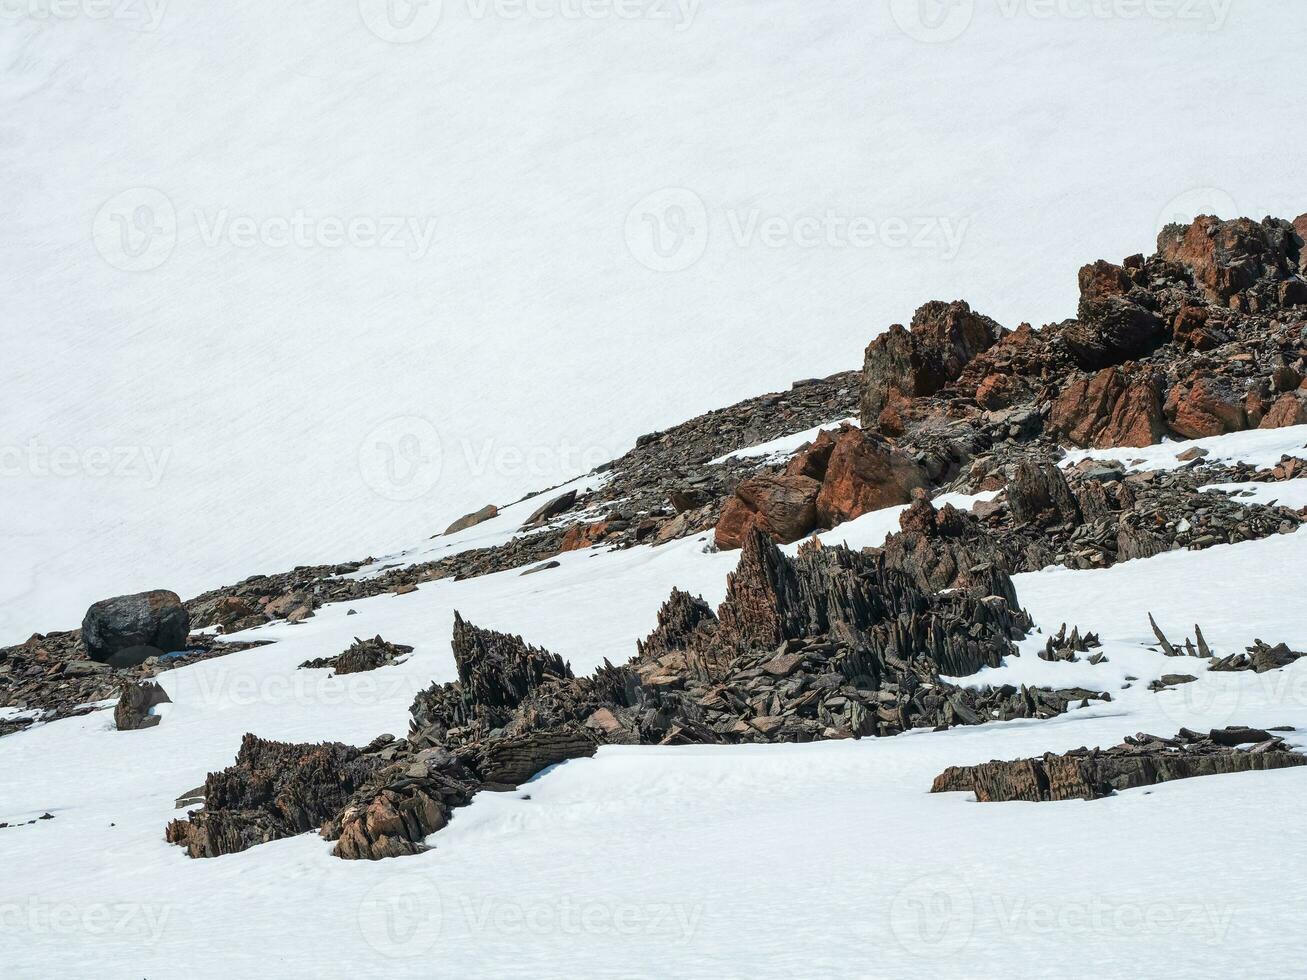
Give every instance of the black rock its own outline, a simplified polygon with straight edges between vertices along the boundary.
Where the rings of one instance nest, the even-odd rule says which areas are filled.
[[[165,589],[117,597],[98,602],[91,606],[83,620],[82,637],[91,659],[105,663],[122,651],[137,647],[152,647],[165,652],[180,650],[185,647],[190,627],[189,615],[176,594]],[[123,667],[142,663],[150,654],[146,654]],[[132,658],[141,654],[139,650],[132,653]]]

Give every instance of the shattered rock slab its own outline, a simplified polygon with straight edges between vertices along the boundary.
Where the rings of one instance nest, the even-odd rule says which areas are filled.
[[[370,640],[362,640],[356,637],[353,644],[341,654],[331,657],[313,659],[300,664],[300,669],[319,668],[331,668],[339,675],[369,671],[393,664],[413,651],[414,647],[390,643],[379,635]]]
[[[1281,737],[1260,729],[1226,728],[1203,735],[1184,729],[1173,739],[1142,734],[1128,738],[1121,744],[1106,750],[1082,748],[1062,754],[1047,753],[1041,757],[949,768],[935,778],[931,793],[972,791],[978,802],[1097,800],[1119,791],[1180,779],[1240,772],[1269,770],[1307,765],[1307,756],[1290,749]]]

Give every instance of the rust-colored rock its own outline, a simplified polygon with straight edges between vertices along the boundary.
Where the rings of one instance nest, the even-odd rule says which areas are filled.
[[[887,439],[853,428],[841,432],[836,440],[816,503],[817,516],[822,526],[832,527],[872,511],[911,502],[913,490],[928,486],[927,473],[914,460],[895,449]]]
[[[1186,383],[1175,386],[1169,393],[1164,408],[1167,422],[1176,433],[1191,439],[1202,438],[1240,431],[1249,427],[1243,393],[1236,391],[1230,381],[1222,377],[1198,377]]]
[[[1047,427],[1049,433],[1074,445],[1087,448],[1140,447],[1158,443],[1166,432],[1161,395],[1161,377],[1155,372],[1130,365],[1106,368],[1091,376],[1069,383],[1053,401]]]
[[[608,526],[607,520],[592,523],[574,524],[567,531],[562,540],[560,551],[567,552],[588,548],[599,542],[607,532]]]
[[[1189,270],[1197,284],[1214,304],[1255,312],[1267,303],[1259,296],[1242,296],[1265,278],[1276,283],[1273,295],[1278,298],[1279,282],[1295,271],[1292,261],[1298,250],[1294,240],[1294,228],[1287,221],[1268,219],[1259,223],[1245,217],[1224,221],[1214,216],[1200,216],[1190,225],[1168,225],[1158,237],[1158,252],[1161,258]]]
[[[861,414],[863,427],[872,430],[879,422],[881,413],[896,393],[909,399],[935,393],[959,377],[970,360],[994,345],[1004,334],[1003,328],[990,318],[973,312],[968,304],[961,301],[950,303],[936,301],[923,305],[914,315],[910,330],[897,323],[873,340],[866,350],[864,365],[864,389]]]
[[[749,531],[756,527],[781,543],[793,542],[810,533],[817,525],[817,499],[823,485],[809,476],[782,474],[764,474],[746,479],[737,488],[734,496],[726,503],[715,531],[715,542],[722,551],[740,548]]]
[[[1281,395],[1260,420],[1259,428],[1270,429],[1303,424],[1307,424],[1307,392],[1293,391]]]

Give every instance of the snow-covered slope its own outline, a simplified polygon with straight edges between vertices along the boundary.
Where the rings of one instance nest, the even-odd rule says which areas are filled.
[[[1150,649],[1149,612],[1176,639],[1198,622],[1217,653],[1238,652],[1255,637],[1307,646],[1298,577],[1285,572],[1307,562],[1307,531],[1238,545],[1175,553],[1086,573],[1052,569],[1015,578],[1019,598],[1046,631],[1066,622],[1101,632],[1108,664],[1048,663],[1034,657],[1043,637],[1032,636],[1006,666],[978,674],[973,682],[1078,685],[1112,692],[1113,700],[1058,717],[849,742],[773,746],[601,749],[595,758],[564,763],[511,794],[480,794],[421,855],[373,863],[338,861],[314,834],[211,860],[192,860],[162,840],[176,796],[231,760],[243,731],[277,739],[366,741],[382,731],[403,732],[413,691],[454,674],[449,638],[454,608],[478,623],[517,632],[562,654],[580,671],[631,654],[673,584],[719,601],[736,556],[709,552],[693,537],[661,547],[563,554],[558,568],[526,578],[514,571],[322,608],[311,621],[250,632],[279,642],[159,675],[172,698],[157,729],[117,733],[108,711],[50,724],[0,740],[0,819],[18,822],[49,812],[55,819],[0,831],[0,896],[6,977],[94,974],[101,977],[360,976],[880,977],[1009,975],[1067,977],[1295,976],[1301,971],[1297,924],[1307,897],[1300,873],[1307,847],[1292,825],[1307,793],[1302,769],[1174,782],[1093,802],[972,804],[966,794],[928,795],[932,777],[947,766],[1118,742],[1125,734],[1241,724],[1295,726],[1294,745],[1307,742],[1307,661],[1269,674],[1208,674],[1174,691],[1151,694],[1146,685],[1178,664]],[[403,665],[339,678],[294,667],[374,632],[417,648]],[[896,514],[884,510],[839,528],[853,544],[877,543]],[[1209,441],[1214,453],[1234,459],[1266,451],[1257,432]]]
[[[1092,5],[989,0],[918,4],[915,0],[685,0],[394,3],[161,0],[64,3],[22,0],[0,10],[0,161],[8,191],[0,202],[0,399],[4,561],[0,579],[0,644],[76,622],[93,599],[160,586],[188,595],[257,572],[388,551],[429,535],[463,512],[581,474],[647,431],[800,377],[857,366],[867,339],[929,298],[964,298],[1010,326],[1070,316],[1079,262],[1150,250],[1159,222],[1199,212],[1297,214],[1305,135],[1295,126],[1305,25],[1295,0]]]

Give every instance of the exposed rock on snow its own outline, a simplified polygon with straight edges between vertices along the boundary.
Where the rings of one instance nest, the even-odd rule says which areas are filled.
[[[513,636],[476,627],[456,615],[453,646],[460,680],[432,687],[415,699],[408,739],[383,736],[362,751],[336,746],[277,746],[248,736],[233,769],[208,777],[205,809],[170,825],[167,837],[195,856],[210,856],[319,826],[340,857],[373,859],[414,853],[480,790],[513,787],[558,762],[590,755],[604,743],[680,744],[797,741],[893,734],[912,728],[978,724],[995,719],[1050,717],[1105,694],[1080,689],[1056,691],[1009,687],[966,690],[942,679],[1000,665],[1029,626],[1006,574],[995,568],[969,570],[968,584],[940,594],[917,585],[916,552],[900,566],[894,550],[862,554],[842,548],[805,547],[793,560],[781,553],[765,533],[752,530],[716,616],[702,601],[677,590],[660,610],[658,626],[622,668],[606,663],[590,676],[577,678],[560,658]]]
[[[159,716],[150,714],[150,710],[159,704],[170,703],[171,699],[163,688],[156,683],[148,681],[125,684],[114,713],[115,725],[119,731],[137,730],[157,726],[161,720]]]
[[[378,635],[370,640],[362,640],[356,637],[353,644],[344,652],[332,657],[314,659],[300,664],[301,669],[310,668],[333,668],[336,674],[347,674],[369,671],[392,664],[413,651],[413,647],[390,643]]]
[[[931,789],[933,793],[971,791],[979,802],[1093,800],[1124,790],[1175,780],[1210,775],[1275,769],[1307,765],[1307,755],[1289,750],[1281,737],[1260,729],[1223,729],[1204,736],[1184,729],[1173,739],[1142,735],[1126,738],[1122,744],[1106,750],[1081,749],[1063,754],[1007,762],[995,761],[975,766],[952,767],[937,776]]]

